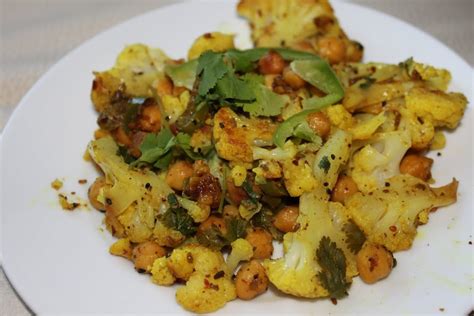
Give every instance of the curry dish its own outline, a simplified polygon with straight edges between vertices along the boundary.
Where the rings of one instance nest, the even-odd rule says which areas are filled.
[[[250,22],[255,49],[236,50],[232,35],[215,32],[199,36],[189,50],[187,60],[172,60],[162,50],[139,44],[127,46],[119,55],[114,66],[107,71],[95,72],[91,95],[98,117],[98,129],[88,147],[90,157],[103,173],[89,188],[90,203],[105,214],[105,225],[117,240],[110,248],[110,253],[130,259],[138,272],[150,274],[152,282],[168,287],[178,282],[176,301],[190,312],[204,313],[215,311],[234,299],[250,300],[266,291],[270,283],[279,291],[298,297],[340,299],[347,295],[353,278],[359,275],[365,283],[374,283],[388,276],[395,264],[393,253],[411,248],[418,226],[428,222],[430,212],[457,201],[457,180],[435,189],[430,171],[433,161],[425,153],[443,148],[445,143],[444,131],[457,128],[468,102],[462,94],[448,91],[450,72],[408,59],[395,64],[361,63],[364,46],[345,35],[328,1],[321,0],[240,0],[237,12]],[[283,244],[283,256],[273,256],[274,246]]]

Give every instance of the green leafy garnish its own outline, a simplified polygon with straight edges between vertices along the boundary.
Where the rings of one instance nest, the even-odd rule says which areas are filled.
[[[323,156],[319,163],[318,162],[318,166],[321,170],[322,168],[326,174],[327,174],[330,168],[331,164],[327,156]]]
[[[328,290],[332,298],[341,298],[347,295],[347,289],[350,285],[346,280],[346,259],[342,250],[338,248],[336,243],[331,241],[329,237],[325,236],[321,239],[318,249],[316,251],[317,260],[322,269],[317,275],[323,287]]]
[[[216,85],[218,80],[220,79],[230,70],[228,66],[224,63],[223,54],[210,51],[207,51],[201,55],[198,59],[198,64],[196,72],[197,75],[200,76],[200,82],[198,92],[200,96],[204,96]]]
[[[137,160],[131,163],[132,167],[141,163],[156,164],[156,168],[166,166],[166,161],[170,160],[168,155],[167,155],[175,144],[175,139],[172,133],[168,128],[164,128],[157,134],[150,133],[146,135],[141,145],[140,144],[141,156]],[[162,158],[166,158],[163,161]]]
[[[362,247],[365,241],[366,241],[366,237],[362,230],[351,220],[349,220],[343,227],[343,229],[342,229],[346,236],[346,240],[345,240],[349,250],[355,254],[357,254]]]
[[[247,179],[243,182],[242,187],[249,197],[249,199],[253,204],[257,204],[260,197],[254,190],[252,186],[252,183]]]
[[[306,120],[304,120],[294,128],[293,135],[304,140],[316,143],[320,143],[321,141],[321,137],[314,132],[309,126]]]
[[[193,220],[186,210],[179,205],[178,200],[175,194],[169,194],[167,199],[170,206],[161,217],[162,223],[167,227],[176,230],[180,232],[186,236],[191,236],[196,232],[196,228]]]
[[[262,209],[259,213],[252,217],[251,222],[253,226],[263,228],[269,232],[275,240],[282,241],[283,239],[283,233],[277,229],[276,228],[273,224],[274,215],[272,211],[268,209],[264,208],[266,209]]]
[[[232,218],[226,221],[227,227],[227,233],[226,238],[229,244],[239,238],[245,238],[247,229],[248,227],[248,223],[244,220],[237,218]]]
[[[365,90],[369,88],[372,84],[376,82],[376,80],[370,77],[367,77],[363,78],[364,82],[362,82],[359,86],[360,88]]]
[[[255,100],[256,97],[253,89],[248,83],[243,80],[238,78],[233,74],[227,73],[221,79],[217,81],[216,92],[224,99],[230,99],[242,101],[250,101]]]
[[[117,153],[117,155],[122,157],[125,163],[129,164],[135,160],[135,156],[134,158],[129,152],[127,148],[128,147],[122,146],[118,146]]]
[[[246,231],[248,226],[247,222],[241,219],[232,218],[225,221],[226,225],[227,232],[224,236],[219,228],[215,225],[211,225],[211,227],[204,231],[199,231],[196,236],[199,243],[205,246],[210,248],[219,250],[224,247],[230,245],[234,241],[239,238],[244,238],[246,235]]]

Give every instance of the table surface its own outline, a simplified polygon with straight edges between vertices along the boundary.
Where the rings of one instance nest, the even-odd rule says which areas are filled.
[[[99,32],[132,17],[177,1],[171,0],[0,0],[0,7],[0,67],[1,71],[0,76],[0,132],[21,98],[39,78],[43,73],[68,52]],[[474,38],[473,6],[474,1],[470,0],[351,0],[354,2],[392,15],[408,22],[437,38],[453,49],[472,66],[474,62],[474,51],[472,38]],[[0,315],[30,315],[31,313],[18,297],[8,282],[2,270],[0,274]]]

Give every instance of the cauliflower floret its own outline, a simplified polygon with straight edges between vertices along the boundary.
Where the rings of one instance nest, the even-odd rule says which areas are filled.
[[[157,221],[153,230],[152,239],[157,242],[161,246],[174,248],[180,244],[184,241],[186,237],[180,232],[167,227],[161,222]]]
[[[252,30],[252,39],[256,47],[288,47],[298,49],[304,49],[321,55],[325,55],[325,46],[320,43],[329,38],[338,40],[338,46],[342,50],[337,61],[359,61],[362,57],[363,47],[354,41],[350,41],[341,27],[336,17],[332,8],[327,0],[301,0],[296,3],[292,0],[241,0],[238,5],[237,10],[240,15],[248,19]]]
[[[266,143],[271,144],[273,134],[276,128],[275,124],[266,119],[250,118],[250,119],[239,116],[228,107],[223,107],[214,115],[213,134],[215,142],[215,147],[219,156],[224,159],[236,162],[253,162],[252,147],[255,143]]]
[[[326,202],[327,197],[320,197],[311,192],[302,196],[300,200],[300,211],[297,222],[300,228],[297,232],[285,234],[283,243],[284,251],[284,257],[276,260],[264,260],[264,266],[270,280],[279,290],[295,296],[311,298],[331,296],[336,297],[344,295],[347,285],[357,273],[357,269],[355,261],[355,252],[350,250],[348,241],[351,237],[344,230],[345,225],[351,225],[343,206],[338,203]],[[328,268],[317,258],[317,250],[321,250],[325,238],[329,238],[342,253],[344,261],[345,271],[339,271],[341,277],[346,277],[337,287],[328,287],[320,276],[326,272]]]
[[[191,47],[188,52],[188,59],[191,60],[197,58],[204,52],[210,50],[216,52],[223,52],[228,50],[234,48],[234,35],[225,34],[218,32],[214,32],[210,33],[207,33],[201,36],[196,39]]]
[[[282,148],[278,147],[270,150],[254,146],[252,147],[253,155],[253,160],[259,160],[263,159],[268,160],[275,160],[279,161],[291,159],[297,154],[298,150],[292,141],[288,140],[283,146]]]
[[[174,284],[176,280],[176,279],[168,267],[167,262],[167,258],[165,257],[161,257],[156,259],[153,263],[151,271],[152,277],[151,276],[152,282],[153,282],[159,285],[166,286]]]
[[[248,261],[252,258],[253,254],[253,247],[246,239],[240,238],[231,243],[231,248],[232,248],[231,252],[227,258],[227,265],[230,272],[233,273],[238,265],[242,261]]]
[[[346,208],[355,222],[365,233],[369,241],[382,245],[392,252],[410,248],[416,233],[419,218],[423,216],[425,223],[430,210],[456,202],[457,187],[458,183],[455,179],[448,185],[438,188],[430,188],[428,184],[417,178],[407,175],[398,175],[386,181],[385,186],[367,194],[362,192],[357,193],[346,201]]]
[[[196,130],[192,135],[190,140],[190,144],[194,151],[194,152],[203,153],[203,154],[211,148],[212,144],[212,127],[208,125],[206,125]]]
[[[399,130],[408,132],[410,136],[411,140],[411,147],[417,150],[422,150],[427,149],[430,145],[434,137],[435,133],[435,128],[430,120],[419,120],[417,116],[412,112],[408,110],[405,106],[399,107],[399,113],[401,114],[401,118],[399,126]]]
[[[183,197],[177,196],[178,201],[181,206],[188,211],[188,213],[196,223],[200,223],[204,221],[209,217],[210,213],[210,207],[209,205],[201,204]]]
[[[190,99],[190,94],[188,90],[184,90],[179,96],[167,95],[163,95],[161,98],[161,103],[163,107],[164,112],[170,124],[175,122],[184,112],[186,109]]]
[[[127,235],[132,242],[139,242],[144,241],[152,234],[155,224],[155,217],[167,195],[172,192],[162,177],[158,176],[153,172],[146,170],[142,170],[130,169],[120,156],[116,155],[118,147],[111,137],[105,137],[100,139],[93,141],[88,145],[88,150],[92,158],[99,166],[105,174],[106,185],[103,190],[103,196],[106,202],[106,209],[114,214],[126,229]]]
[[[132,246],[129,239],[127,238],[120,238],[122,239],[118,239],[115,243],[110,246],[109,251],[112,255],[121,256],[128,259],[131,259],[132,253]]]
[[[355,121],[351,114],[350,114],[342,104],[338,104],[328,107],[325,111],[325,112],[332,125],[334,125],[342,129],[346,130],[353,126],[355,123]]]
[[[229,301],[235,299],[236,295],[235,286],[231,280],[231,275],[221,253],[196,244],[189,244],[180,248],[174,249],[167,261],[167,265],[172,274],[177,278],[187,281],[185,286],[178,289],[176,293],[176,299],[183,307],[193,312],[202,313],[208,313],[216,310],[222,307]]]
[[[177,302],[189,311],[197,313],[209,313],[217,310],[223,307],[228,302],[236,298],[236,291],[235,286],[229,276],[219,277],[218,271],[215,274],[208,276],[202,273],[194,273],[189,279],[184,287],[181,287],[177,290],[176,295]]]
[[[138,96],[142,97],[154,95],[154,82],[165,75],[163,73],[165,61],[169,59],[161,50],[148,47],[141,44],[135,44],[126,47],[118,56],[114,67],[107,71],[94,73],[95,77],[91,94],[92,101],[97,111],[102,112],[110,103],[112,97],[123,83],[127,93],[134,96]]]
[[[313,171],[317,180],[323,184],[311,193],[305,193],[300,197],[299,214],[297,219],[298,231],[285,234],[283,243],[284,257],[276,260],[264,260],[264,266],[270,280],[279,290],[292,295],[311,298],[328,296],[339,297],[344,295],[347,285],[353,276],[357,274],[354,255],[358,250],[353,245],[358,244],[362,245],[363,241],[354,242],[353,234],[348,233],[358,227],[350,223],[349,217],[341,203],[328,202],[330,192],[336,182],[341,166],[345,164],[349,156],[350,134],[338,129],[326,142],[318,153],[315,161]],[[328,274],[333,276],[338,275],[339,282],[333,282],[329,285],[326,278]],[[325,252],[329,247],[331,255],[317,255]],[[350,224],[354,229],[346,229]]]
[[[434,127],[447,127],[453,129],[458,125],[464,113],[464,111],[467,105],[467,100],[465,96],[459,93],[446,93],[439,91],[432,91],[421,88],[417,88],[410,90],[405,99],[407,109],[419,118],[425,121],[431,121]]]
[[[354,140],[361,140],[370,138],[381,125],[385,123],[386,117],[384,112],[382,112],[377,115],[365,114],[360,114],[356,116],[356,124],[349,130],[352,134]]]
[[[379,187],[383,186],[385,180],[400,173],[399,168],[400,162],[411,145],[410,138],[406,132],[395,131],[397,132],[392,132],[379,134],[372,139],[360,150],[354,154],[349,171],[350,175],[356,183],[359,189],[363,192],[369,192],[374,190]]]
[[[282,177],[282,169],[280,165],[277,161],[273,160],[267,160],[261,159],[263,160],[259,160],[259,164],[258,167],[253,168],[252,170],[255,174],[256,175],[255,180],[257,183],[262,184],[266,182],[266,179],[278,179]]]
[[[235,186],[240,187],[244,182],[246,178],[247,173],[246,168],[241,165],[235,165],[231,170],[231,177]]]
[[[445,69],[440,69],[427,65],[419,63],[412,61],[408,61],[408,73],[412,76],[416,73],[421,79],[427,83],[430,88],[432,88],[443,91],[447,91],[446,90],[451,80],[451,75],[449,71]]]
[[[294,160],[285,160],[283,163],[283,170],[284,180],[285,186],[290,196],[294,197],[301,196],[305,192],[309,192],[313,190],[317,185],[316,179],[314,178],[311,166],[309,164],[305,159],[300,159],[296,161]]]

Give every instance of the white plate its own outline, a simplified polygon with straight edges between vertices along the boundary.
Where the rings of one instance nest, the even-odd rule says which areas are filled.
[[[140,42],[161,48],[173,57],[184,56],[193,39],[202,33],[218,29],[222,24],[243,26],[236,16],[233,3],[216,1],[173,5],[138,17],[98,35],[65,57],[40,80],[23,99],[4,130],[2,158],[3,262],[6,273],[17,291],[33,311],[39,313],[180,313],[184,311],[175,302],[175,289],[156,286],[149,281],[148,276],[137,274],[128,261],[107,254],[113,239],[108,233],[101,231],[102,214],[94,211],[64,212],[58,206],[56,194],[49,186],[55,177],[64,177],[67,191],[75,191],[84,198],[87,185],[76,184],[78,179],[87,178],[90,184],[95,177],[95,170],[81,157],[96,125],[96,116],[89,99],[93,70],[108,69],[125,44]],[[356,279],[350,291],[350,296],[334,305],[328,300],[299,300],[269,291],[251,302],[235,301],[228,304],[220,313],[367,313],[435,313],[444,307],[445,313],[466,314],[472,307],[473,262],[471,241],[472,203],[471,109],[468,109],[462,124],[454,134],[448,134],[448,145],[440,157],[435,157],[434,174],[440,185],[455,177],[460,180],[459,203],[432,214],[429,224],[419,229],[420,233],[410,251],[395,254],[398,264],[389,278],[375,285],[369,286]],[[350,4],[338,2],[334,4],[338,16],[351,37],[360,40],[365,46],[365,60],[396,63],[412,56],[421,61],[450,69],[453,76],[451,91],[461,91],[472,99],[470,66],[443,44],[409,25],[384,14]]]

